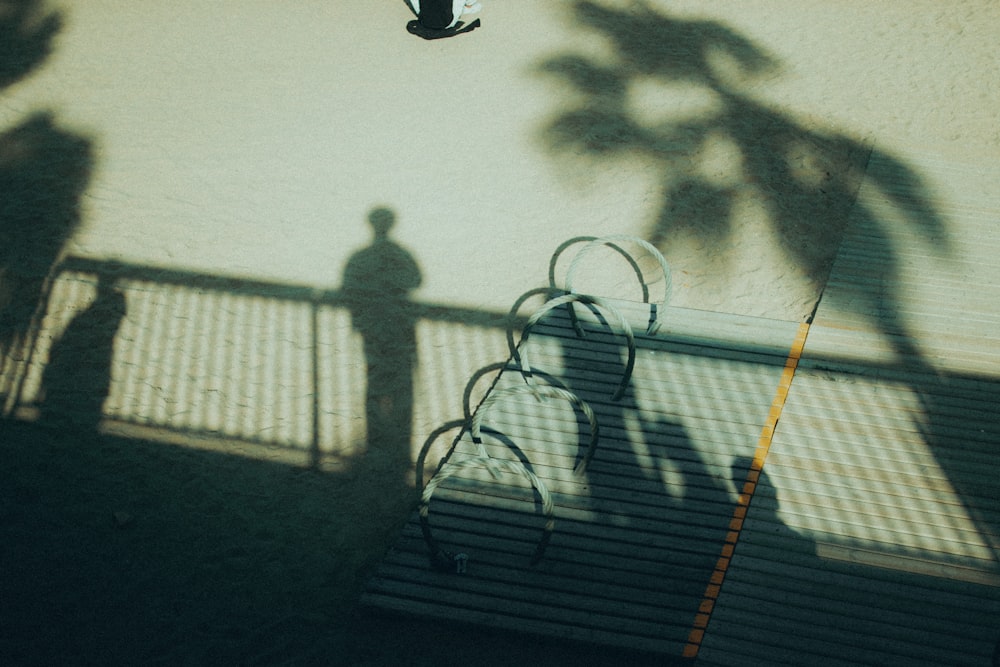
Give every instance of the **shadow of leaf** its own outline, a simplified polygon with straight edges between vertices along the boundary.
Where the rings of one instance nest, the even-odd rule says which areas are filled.
[[[41,3],[34,0],[8,0],[0,6],[0,88],[6,87],[16,82],[28,74],[47,58],[51,51],[53,39],[62,26],[61,16],[55,12],[39,17]]]

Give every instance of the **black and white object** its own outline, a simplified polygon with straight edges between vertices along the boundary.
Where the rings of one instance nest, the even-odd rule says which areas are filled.
[[[417,20],[408,22],[408,31],[425,39],[435,39],[452,36],[473,30],[481,24],[478,19],[467,25],[459,21],[464,13],[469,13],[469,7],[464,0],[406,0],[412,10],[417,15]]]

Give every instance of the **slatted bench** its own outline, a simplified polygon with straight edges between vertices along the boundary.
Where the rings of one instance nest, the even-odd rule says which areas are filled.
[[[796,323],[726,315],[621,301],[611,301],[635,332],[635,366],[623,397],[613,400],[628,359],[624,335],[596,308],[577,305],[572,319],[567,308],[550,309],[521,342],[515,358],[530,351],[531,375],[526,378],[513,358],[480,407],[482,449],[467,427],[454,442],[443,467],[454,466],[454,472],[433,491],[425,522],[434,546],[430,548],[416,512],[368,584],[362,600],[365,605],[420,616],[682,656],[731,528],[738,495],[747,475],[799,329]],[[600,432],[595,454],[583,474],[576,473],[590,441],[590,423],[577,404],[555,397],[540,398],[519,390],[530,383],[567,389],[592,409]],[[518,462],[533,473],[552,497],[554,526],[543,556],[532,563],[547,524],[540,496],[526,476],[515,473]],[[452,556],[464,554],[461,573],[431,561],[436,547]],[[488,456],[512,463],[495,475],[476,461],[484,449]],[[662,323],[657,333],[646,332],[653,317]],[[585,335],[576,333],[574,319],[579,321]]]

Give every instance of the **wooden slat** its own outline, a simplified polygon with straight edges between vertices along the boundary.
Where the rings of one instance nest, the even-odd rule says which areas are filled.
[[[698,658],[710,664],[988,664],[1000,625],[1000,487],[1000,338],[997,334],[1000,272],[995,260],[1000,238],[994,223],[1000,200],[982,204],[982,211],[942,209],[948,248],[878,220],[878,187],[866,180],[859,198],[875,208],[855,218],[839,254],[814,321],[732,559]]]
[[[491,457],[525,460],[551,492],[555,505],[555,528],[544,559],[534,567],[528,564],[544,524],[536,495],[525,480],[509,474],[494,480],[485,468],[465,468],[436,489],[428,518],[436,541],[446,550],[469,554],[468,573],[461,576],[432,571],[417,517],[412,518],[368,587],[365,603],[432,617],[452,616],[522,631],[544,633],[680,655],[729,528],[735,499],[732,479],[734,456],[751,457],[769,410],[797,325],[670,309],[657,335],[644,332],[650,313],[648,305],[619,304],[636,331],[636,366],[628,391],[621,401],[611,401],[625,363],[625,338],[585,309],[577,309],[587,335],[576,336],[565,308],[553,311],[531,330],[526,340],[535,383],[551,381],[569,387],[591,406],[600,425],[600,442],[586,474],[572,472],[589,442],[588,421],[567,402],[521,394],[495,399],[483,417],[483,445]],[[451,460],[477,455],[478,447],[466,432],[454,442]],[[509,367],[498,379],[492,392],[526,384],[519,371]]]
[[[704,567],[690,567],[681,554],[668,563],[659,560],[642,559],[637,551],[624,554],[621,546],[609,553],[607,549],[613,546],[594,538],[577,540],[578,544],[571,550],[557,545],[538,566],[528,567],[528,557],[534,547],[535,533],[528,531],[519,531],[508,536],[450,532],[464,547],[469,546],[471,572],[478,577],[491,576],[501,579],[516,569],[520,580],[540,581],[543,588],[569,588],[575,591],[585,590],[605,598],[628,602],[634,601],[687,610],[691,596],[700,594],[706,575]],[[407,525],[393,553],[391,563],[428,571],[427,549],[416,525]],[[669,570],[671,577],[662,576]],[[448,573],[439,576],[453,578]]]

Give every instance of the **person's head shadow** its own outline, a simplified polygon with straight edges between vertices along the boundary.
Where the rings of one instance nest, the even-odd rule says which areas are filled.
[[[413,256],[405,249],[390,238],[390,233],[396,224],[396,214],[388,207],[375,207],[368,213],[368,220],[373,236],[371,244],[351,254],[344,271],[342,286],[343,295],[351,312],[355,328],[364,333],[370,328],[378,328],[382,321],[395,319],[392,307],[401,305],[409,300],[411,292],[420,286],[422,279],[420,270]]]
[[[66,242],[79,224],[79,200],[89,181],[92,168],[90,141],[56,127],[52,114],[37,112],[19,126],[0,134],[0,344],[7,345],[23,336],[42,297],[45,283]]]
[[[373,234],[371,243],[350,256],[344,270],[341,291],[352,319],[352,326],[362,339],[366,368],[366,451],[364,455],[364,468],[401,480],[406,478],[412,465],[411,448],[413,400],[413,375],[417,362],[416,315],[410,294],[423,282],[420,269],[412,254],[389,237],[397,221],[395,213],[387,207],[376,207],[369,212],[368,219]]]
[[[737,493],[743,496],[744,503],[749,504],[748,517],[762,527],[754,533],[761,535],[772,545],[789,552],[793,551],[808,555],[815,555],[816,547],[814,541],[788,525],[779,515],[779,492],[766,471],[749,457],[736,457],[731,466],[731,477]]]

